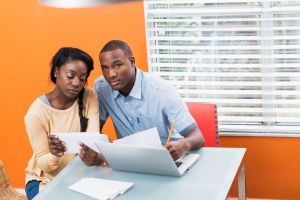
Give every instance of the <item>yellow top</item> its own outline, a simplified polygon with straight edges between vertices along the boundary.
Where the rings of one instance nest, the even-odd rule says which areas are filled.
[[[80,124],[78,103],[77,99],[71,107],[65,110],[59,110],[49,106],[39,98],[37,98],[30,107],[25,117],[25,123],[26,129],[31,146],[32,146],[33,154],[25,171],[26,171],[25,183],[31,180],[37,180],[41,181],[40,189],[52,180],[69,162],[69,161],[76,156],[74,154],[64,155],[61,157],[57,157],[49,152],[48,139],[48,135],[58,132],[80,132]],[[89,89],[86,89],[84,95],[84,116],[88,118],[88,123],[87,132],[92,132],[99,131],[99,110],[97,97],[93,90]]]

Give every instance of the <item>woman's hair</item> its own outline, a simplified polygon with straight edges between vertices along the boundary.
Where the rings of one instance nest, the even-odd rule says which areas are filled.
[[[87,72],[86,81],[90,74],[90,73],[94,68],[93,64],[93,60],[90,55],[83,51],[77,48],[68,47],[64,47],[60,49],[59,49],[52,59],[51,62],[50,78],[53,83],[56,83],[55,70],[56,68],[60,68],[67,63],[75,60],[79,60],[85,63],[87,67]],[[88,118],[87,118],[83,116],[84,110],[83,98],[84,94],[84,87],[80,92],[78,96],[79,113],[81,129],[81,132],[85,132],[87,128],[88,122]]]

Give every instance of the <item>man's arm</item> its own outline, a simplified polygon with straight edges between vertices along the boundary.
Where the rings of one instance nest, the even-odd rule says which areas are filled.
[[[100,133],[102,133],[102,130],[106,121],[105,120],[101,120],[100,118]]]
[[[202,133],[199,129],[198,127],[195,128],[190,131],[190,133],[188,133],[184,139],[181,140],[186,140],[187,144],[188,142],[189,149],[187,150],[194,150],[199,148],[203,146],[205,143]]]
[[[170,143],[165,145],[165,146],[169,151],[173,159],[176,160],[182,156],[186,151],[193,150],[197,149],[203,146],[205,142],[201,132],[198,128],[199,127],[197,127],[193,129],[186,134],[185,138],[175,141],[171,141]]]

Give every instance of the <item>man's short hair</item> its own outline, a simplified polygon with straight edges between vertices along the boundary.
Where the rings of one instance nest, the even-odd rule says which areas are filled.
[[[105,46],[101,49],[100,54],[105,52],[112,51],[117,49],[121,49],[128,57],[129,58],[133,57],[132,52],[130,48],[127,43],[124,42],[120,40],[112,40],[110,41],[104,45]]]

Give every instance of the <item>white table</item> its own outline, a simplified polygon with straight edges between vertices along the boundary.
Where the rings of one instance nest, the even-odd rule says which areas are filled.
[[[68,199],[77,200],[92,200],[92,198],[68,189],[68,187],[82,178],[91,177],[122,181],[135,182],[134,186],[127,192],[114,199],[127,200],[177,200],[184,199],[222,200],[226,199],[228,193],[238,169],[241,165],[239,180],[239,199],[242,200],[246,199],[245,180],[245,169],[242,163],[246,149],[242,148],[202,148],[197,151],[200,155],[198,162],[182,177],[176,177],[155,175],[138,173],[115,171],[108,167],[88,167],[77,157],[62,171],[58,175],[55,179],[42,190],[40,192],[35,199],[50,200],[64,200]]]

